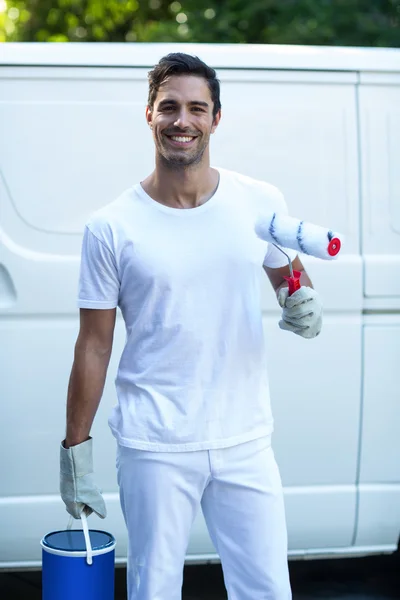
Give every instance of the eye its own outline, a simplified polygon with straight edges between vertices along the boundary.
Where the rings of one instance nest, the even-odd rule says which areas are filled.
[[[205,110],[203,108],[199,107],[193,107],[193,109],[191,110],[198,112],[205,112]]]

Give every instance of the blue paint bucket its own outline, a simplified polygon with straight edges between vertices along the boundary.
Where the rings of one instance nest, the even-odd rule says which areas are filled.
[[[82,512],[82,522],[83,530],[74,530],[70,529],[48,533],[41,541],[42,551],[42,600],[114,600],[115,539],[110,533],[98,530],[88,530],[86,515]]]

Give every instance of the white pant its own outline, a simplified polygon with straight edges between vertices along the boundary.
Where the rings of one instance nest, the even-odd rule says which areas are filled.
[[[269,438],[265,438],[219,450],[184,452],[152,452],[119,447],[117,457],[118,479],[122,509],[128,530],[129,543],[127,580],[129,600],[180,600],[183,577],[183,567],[192,523],[201,505],[211,538],[220,557],[229,600],[291,600],[291,594],[287,561],[287,537],[281,480]]]

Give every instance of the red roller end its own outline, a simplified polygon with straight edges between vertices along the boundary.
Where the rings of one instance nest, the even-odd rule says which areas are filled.
[[[339,238],[332,238],[332,239],[329,243],[327,250],[329,255],[333,257],[334,256],[336,256],[339,252],[341,248],[341,242]]]

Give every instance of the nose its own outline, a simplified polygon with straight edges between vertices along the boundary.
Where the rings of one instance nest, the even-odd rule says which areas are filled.
[[[175,126],[180,128],[183,129],[189,126],[189,114],[187,110],[183,107],[178,111],[174,124]]]

